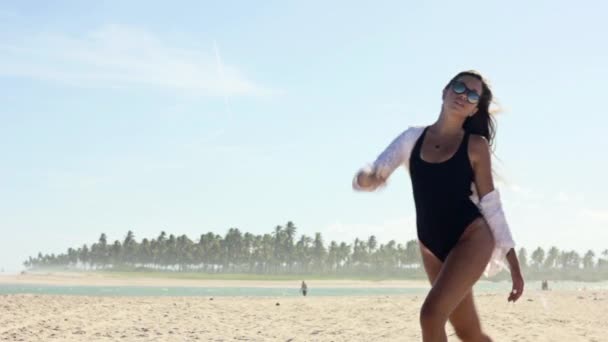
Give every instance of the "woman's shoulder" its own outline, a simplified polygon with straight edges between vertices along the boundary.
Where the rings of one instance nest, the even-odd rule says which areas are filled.
[[[404,130],[402,134],[405,135],[410,136],[414,136],[418,135],[422,133],[426,127],[427,126],[419,125],[411,125],[413,126],[408,126],[407,129]]]
[[[483,159],[490,159],[490,148],[488,140],[484,136],[476,134],[470,134],[469,141],[469,153],[473,160],[475,161]]]
[[[469,145],[470,145],[475,149],[488,150],[489,148],[489,143],[487,139],[487,138],[482,135],[471,133],[470,136],[469,141]]]
[[[401,132],[397,138],[395,140],[406,146],[413,145],[415,142],[420,137],[423,132],[425,128],[425,126],[409,126],[408,128]]]
[[[408,131],[422,131],[428,126],[424,125],[411,125],[405,130]]]
[[[393,143],[405,144],[409,143],[414,140],[418,140],[417,139],[421,134],[424,130],[425,126],[408,126],[407,128],[399,132],[397,136],[394,138]]]

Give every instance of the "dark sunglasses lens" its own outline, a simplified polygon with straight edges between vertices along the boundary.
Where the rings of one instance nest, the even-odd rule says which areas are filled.
[[[467,100],[471,103],[473,104],[478,103],[479,99],[479,95],[475,92],[472,92],[472,91],[467,94]]]
[[[464,93],[466,91],[466,87],[465,84],[459,81],[455,81],[452,85],[452,88],[455,93],[460,94]]]

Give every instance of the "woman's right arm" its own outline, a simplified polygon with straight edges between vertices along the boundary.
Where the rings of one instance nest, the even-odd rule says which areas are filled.
[[[353,189],[360,191],[373,191],[384,185],[391,174],[397,167],[404,164],[409,157],[411,150],[413,136],[415,133],[413,129],[409,128],[394,139],[376,159],[372,165],[363,168],[358,171],[353,180]]]

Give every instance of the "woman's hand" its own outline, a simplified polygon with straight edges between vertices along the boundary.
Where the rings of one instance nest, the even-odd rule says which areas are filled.
[[[511,271],[512,283],[512,290],[509,295],[508,300],[510,302],[514,302],[518,300],[521,296],[523,294],[524,286],[524,280],[522,274],[518,271],[514,271],[516,272]]]
[[[512,290],[509,295],[508,300],[510,302],[515,302],[520,298],[523,293],[524,287],[524,280],[521,271],[518,259],[516,254],[515,249],[511,248],[506,256],[507,261],[509,264],[512,281]]]
[[[362,188],[371,190],[375,189],[381,185],[385,183],[385,179],[382,178],[376,175],[373,171],[369,170],[360,170],[357,175],[357,184]]]

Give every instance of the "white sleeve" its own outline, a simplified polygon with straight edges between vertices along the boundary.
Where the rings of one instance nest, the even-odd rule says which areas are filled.
[[[498,273],[503,269],[509,269],[506,260],[506,255],[515,245],[512,235],[503,210],[500,195],[497,189],[495,189],[487,194],[479,201],[478,205],[493,234],[495,241],[495,248],[485,271],[485,275],[489,277]]]
[[[414,143],[415,143],[416,128],[410,127],[394,139],[376,159],[373,164],[363,167],[358,171],[365,170],[369,172],[374,171],[379,176],[386,180],[393,172],[397,167],[408,163],[410,153]],[[353,189],[361,191],[374,191],[377,187],[364,188],[358,184],[356,173],[353,182]]]

